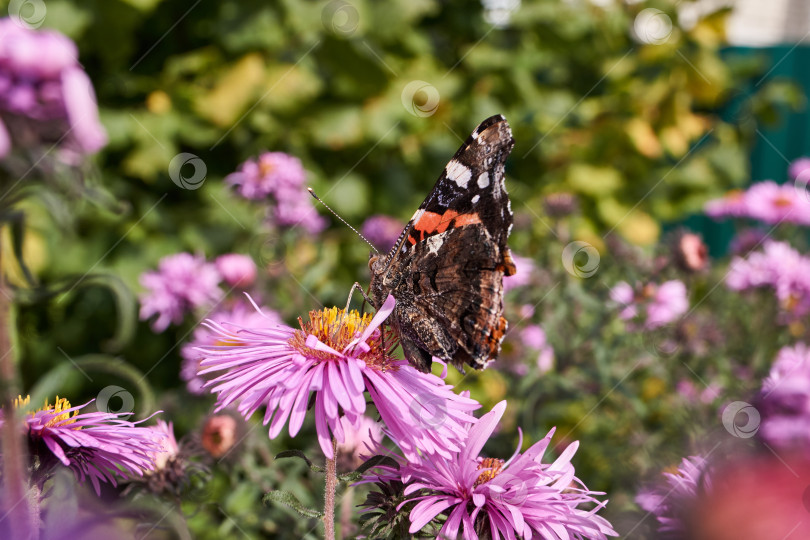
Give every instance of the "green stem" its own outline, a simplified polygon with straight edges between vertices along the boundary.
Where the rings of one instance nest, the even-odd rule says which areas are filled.
[[[332,441],[333,451],[333,458],[326,460],[325,502],[324,505],[324,516],[325,540],[335,540],[335,497],[337,482],[336,468],[337,448],[337,443],[334,437]]]
[[[38,538],[38,524],[34,522],[28,499],[25,472],[27,471],[25,453],[18,424],[17,413],[14,406],[14,400],[19,394],[16,369],[10,336],[10,311],[11,301],[5,283],[1,264],[0,267],[0,404],[3,410],[4,420],[2,430],[2,470],[4,506],[7,510],[13,538]],[[0,253],[2,249],[2,243],[0,243]],[[0,227],[0,236],[3,231]]]

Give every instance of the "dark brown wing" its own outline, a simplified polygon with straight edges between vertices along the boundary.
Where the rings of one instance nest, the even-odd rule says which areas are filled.
[[[504,163],[514,144],[509,126],[503,116],[497,114],[481,123],[451,159],[429,195],[414,215],[391,254],[372,263],[371,293],[380,306],[389,292],[398,300],[393,322],[399,331],[406,357],[421,370],[429,369],[431,355],[450,362],[460,369],[464,363],[480,369],[498,354],[506,323],[502,316],[503,308],[502,277],[514,273],[515,269],[506,243],[512,224],[512,214],[504,183]]]

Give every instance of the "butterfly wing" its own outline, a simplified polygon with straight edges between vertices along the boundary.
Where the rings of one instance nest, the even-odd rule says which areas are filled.
[[[393,323],[398,329],[406,358],[423,371],[429,369],[432,355],[461,368],[465,363],[480,369],[497,356],[506,327],[506,321],[503,317],[503,275],[513,275],[515,268],[507,244],[513,218],[504,182],[504,163],[514,144],[510,128],[503,115],[496,115],[481,123],[451,159],[431,192],[414,215],[391,254],[372,265],[372,296],[380,303],[390,292],[397,300]]]

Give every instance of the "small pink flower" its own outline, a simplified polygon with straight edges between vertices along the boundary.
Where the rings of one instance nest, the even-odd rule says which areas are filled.
[[[810,174],[810,157],[801,157],[792,162],[789,167],[788,172],[790,178],[794,180],[803,179],[807,179]]]
[[[82,152],[86,154],[91,154],[96,152],[107,144],[107,135],[99,120],[96,100],[92,85],[89,78],[84,71],[79,68],[65,70],[62,74],[62,83],[64,91],[64,102],[72,133],[79,145]]]
[[[326,220],[317,213],[312,203],[312,199],[306,188],[306,172],[298,158],[281,152],[265,152],[256,159],[245,161],[238,170],[225,178],[226,183],[236,187],[239,194],[248,199],[255,200],[265,200],[271,196],[273,201],[268,201],[270,214],[269,219],[273,225],[281,227],[293,227],[300,226],[309,233],[314,234],[323,230],[326,226]]]
[[[345,417],[340,418],[345,435],[345,440],[338,445],[338,458],[345,458],[345,467],[352,470],[356,469],[368,458],[378,453],[382,449],[383,431],[384,425],[364,415],[358,421],[356,426]]]
[[[507,292],[517,288],[525,286],[531,283],[532,274],[535,268],[534,261],[530,258],[518,256],[513,254],[513,259],[516,269],[516,273],[510,276],[505,276],[503,280],[503,286],[504,292]]]
[[[700,235],[689,232],[682,232],[676,237],[675,254],[675,259],[681,268],[690,272],[699,272],[705,269],[709,264],[708,248],[702,239]]]
[[[751,186],[745,194],[745,199],[749,217],[771,224],[776,224],[784,222],[810,225],[810,201],[800,196],[799,192],[792,183],[779,185],[772,181],[764,181]]]
[[[689,304],[686,286],[683,282],[676,280],[671,280],[660,285],[655,291],[652,299],[647,306],[647,318],[645,324],[646,329],[655,329],[666,325],[676,320],[688,311]]]
[[[180,324],[187,313],[196,308],[217,302],[222,294],[219,288],[220,276],[213,264],[207,263],[202,256],[195,256],[188,253],[179,253],[162,258],[156,271],[146,272],[140,276],[140,284],[149,291],[141,295],[140,320],[146,320],[155,315],[159,315],[152,325],[153,331],[162,332],[171,324]]]
[[[764,380],[757,409],[761,412],[762,418],[758,435],[770,444],[785,450],[795,449],[806,450],[810,449],[810,346],[803,343],[799,343],[792,347],[785,347],[780,350],[772,367],[769,376]]]
[[[374,215],[365,220],[361,228],[361,234],[372,244],[383,253],[390,251],[393,247],[396,241],[404,229],[405,224],[395,218],[384,215]]]
[[[729,192],[719,199],[715,199],[706,203],[704,210],[707,215],[712,218],[731,217],[746,217],[748,213],[745,194],[742,190],[734,190]]]
[[[642,326],[645,330],[653,330],[664,326],[676,320],[688,311],[689,305],[687,290],[683,282],[676,280],[671,280],[659,285],[650,283],[635,289],[625,282],[620,282],[610,290],[610,299],[620,307],[619,318],[626,321],[634,321],[639,318]],[[636,324],[631,324],[629,328],[636,328]]]
[[[663,478],[653,486],[643,489],[636,498],[636,502],[646,511],[654,515],[659,523],[657,531],[661,538],[688,538],[687,533],[689,518],[698,503],[699,496],[712,490],[711,478],[707,473],[708,464],[705,459],[699,456],[692,456],[683,459],[676,473],[663,473]]]
[[[281,325],[270,328],[230,328],[210,320],[206,323],[222,345],[200,347],[205,356],[200,374],[220,373],[205,385],[217,396],[217,411],[237,401],[239,412],[248,418],[260,408],[266,408],[263,424],[270,424],[269,438],[277,438],[289,418],[289,434],[294,437],[301,428],[313,393],[315,425],[319,443],[327,458],[333,458],[332,437],[340,444],[346,441],[342,417],[357,427],[366,409],[365,391],[369,394],[386,426],[387,433],[411,459],[437,454],[445,456],[460,449],[466,434],[466,425],[476,420],[469,412],[481,406],[477,402],[452,392],[452,388],[435,375],[421,373],[406,362],[392,357],[390,347],[396,342],[392,334],[382,331],[381,325],[394,309],[395,300],[390,296],[375,316],[360,315],[355,311],[347,313],[334,308],[310,312],[310,320],[299,330]]]
[[[215,264],[218,271],[226,283],[234,287],[238,287],[243,288],[248,287],[254,283],[257,275],[257,268],[252,258],[245,255],[234,253],[220,256],[216,259]]]

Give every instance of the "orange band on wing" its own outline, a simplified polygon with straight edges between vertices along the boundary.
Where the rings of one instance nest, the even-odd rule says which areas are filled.
[[[414,244],[418,241],[423,241],[428,236],[445,232],[451,225],[457,227],[482,223],[477,213],[464,214],[460,214],[454,210],[449,209],[442,214],[432,212],[424,212],[414,225],[411,233],[408,238],[409,242]],[[420,234],[418,239],[413,235],[417,230]]]

